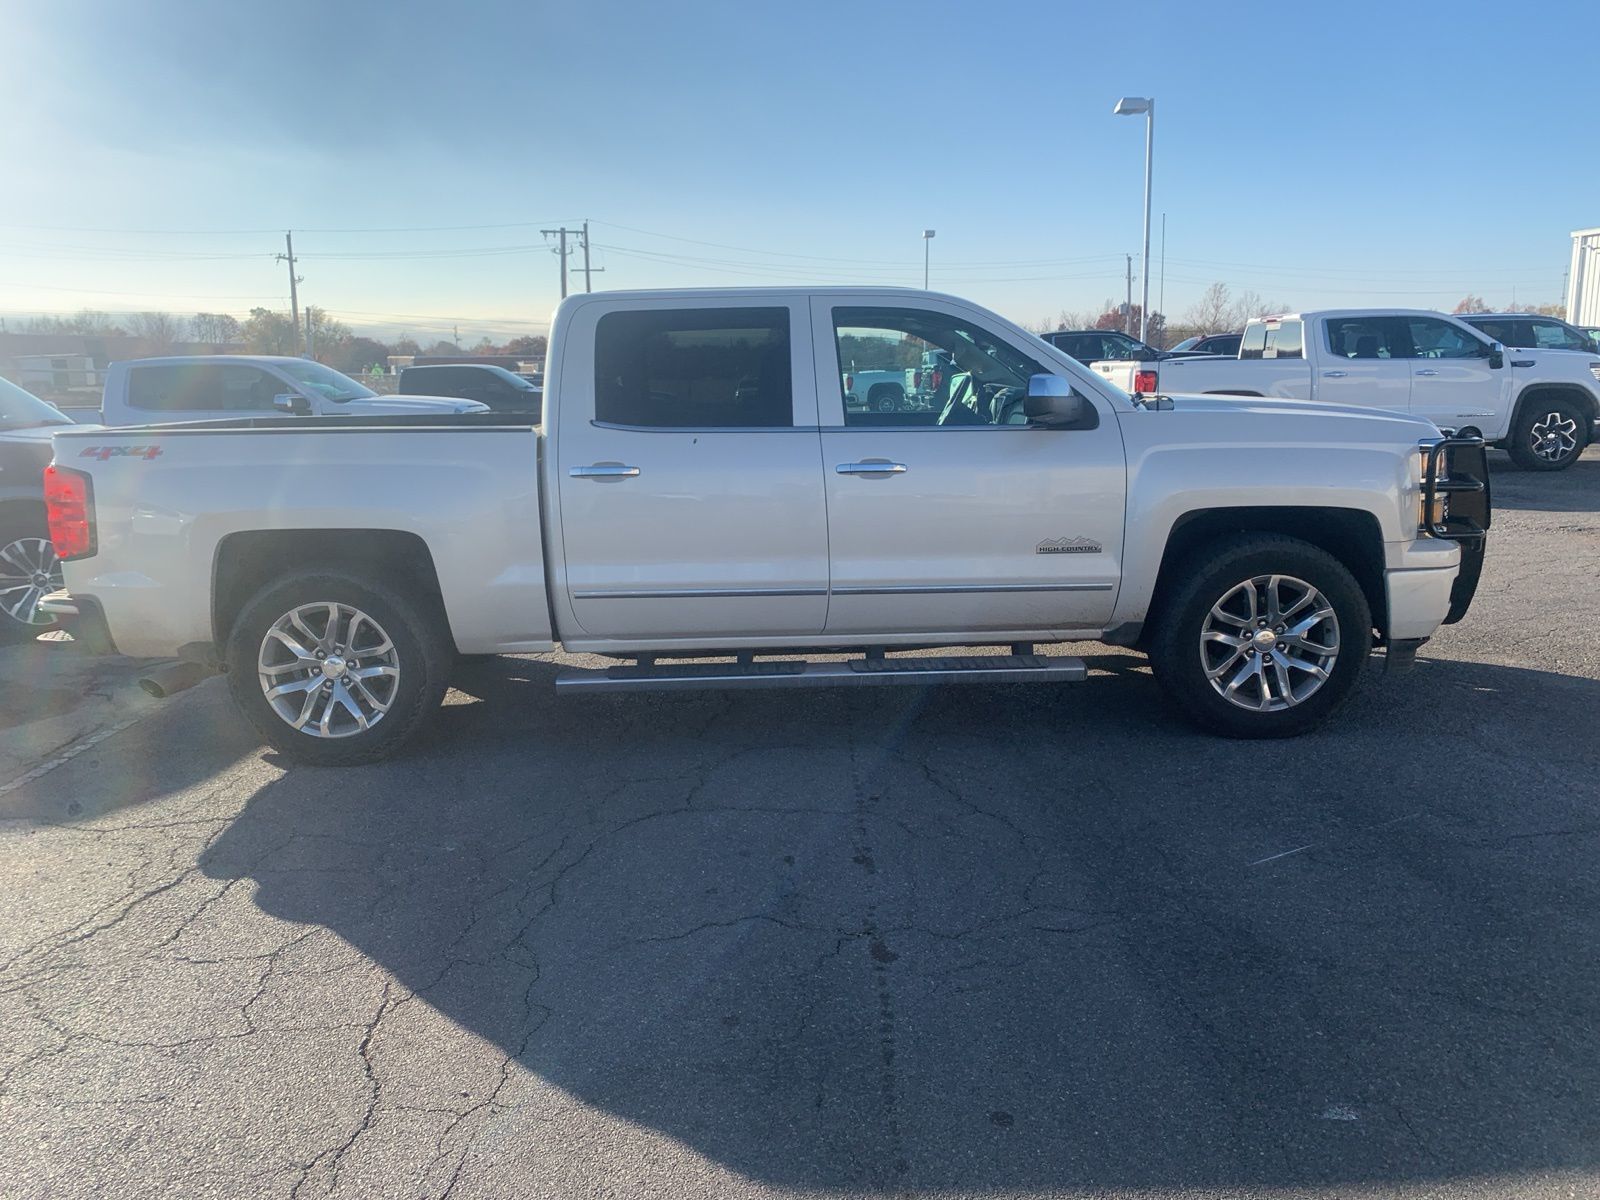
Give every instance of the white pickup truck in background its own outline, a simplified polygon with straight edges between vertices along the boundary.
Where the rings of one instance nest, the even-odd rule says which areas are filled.
[[[1036,644],[1092,639],[1142,648],[1177,706],[1202,727],[1233,737],[1286,737],[1320,724],[1351,691],[1375,642],[1398,664],[1472,601],[1490,517],[1482,442],[1446,439],[1422,418],[1282,400],[1203,397],[1137,401],[1014,324],[954,297],[911,291],[826,288],[594,293],[565,299],[552,325],[543,427],[505,425],[498,416],[259,419],[105,432],[58,432],[44,485],[52,537],[64,563],[65,587],[45,608],[130,655],[180,657],[153,686],[168,691],[220,666],[241,708],[273,746],[299,761],[362,762],[393,752],[442,701],[455,655],[567,650],[635,660],[630,665],[561,671],[558,691],[1083,679],[1081,659],[1035,653]],[[941,373],[940,406],[879,413],[847,405],[840,346],[882,343],[878,361],[931,361]],[[932,657],[894,652],[975,645],[1000,652]],[[846,649],[854,661],[815,661]]]
[[[274,356],[215,355],[162,357],[115,362],[108,368],[99,421],[107,427],[271,415],[368,416],[488,411],[484,404],[453,397],[383,397],[332,368],[308,359]]]
[[[1520,466],[1530,470],[1561,470],[1571,465],[1593,439],[1600,414],[1600,355],[1504,347],[1457,317],[1426,311],[1365,309],[1326,311],[1258,318],[1247,323],[1238,358],[1176,358],[1153,363],[1096,362],[1094,371],[1131,392],[1209,394],[1296,398],[1412,413],[1445,429],[1476,435],[1506,449]]]

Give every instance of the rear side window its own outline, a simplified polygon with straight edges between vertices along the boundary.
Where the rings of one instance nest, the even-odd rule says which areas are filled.
[[[1396,318],[1375,317],[1329,318],[1326,327],[1329,351],[1333,356],[1354,359],[1388,359],[1409,357],[1411,349],[1409,335],[1402,320]]]
[[[135,366],[129,369],[128,403],[132,408],[168,412],[245,411],[272,411],[274,396],[294,391],[289,385],[265,372],[251,366],[193,363]]]
[[[1525,340],[1519,340],[1519,326],[1524,323],[1505,320],[1473,320],[1469,322],[1493,341],[1497,341],[1506,346],[1521,346],[1525,344]]]
[[[1532,322],[1532,345],[1538,348],[1547,348],[1586,351],[1591,349],[1590,343],[1577,332],[1558,322]]]
[[[785,307],[657,310],[613,312],[601,317],[596,327],[596,419],[617,424],[666,428],[721,427],[785,427],[793,424],[789,312]]]
[[[1247,326],[1242,338],[1239,355],[1240,359],[1261,359],[1264,354],[1267,333],[1265,323],[1255,323]]]
[[[1266,337],[1262,358],[1299,359],[1303,357],[1302,323],[1297,320],[1266,324]]]

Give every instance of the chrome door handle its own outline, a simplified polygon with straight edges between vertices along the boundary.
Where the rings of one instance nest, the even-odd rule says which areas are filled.
[[[640,476],[639,467],[620,464],[608,463],[574,467],[569,470],[569,475],[575,478],[619,478]]]
[[[1342,370],[1328,370],[1323,372],[1324,378],[1342,378],[1346,377],[1348,373]]]
[[[1417,376],[1438,376],[1438,371],[1433,369],[1419,369],[1413,373]]]
[[[905,473],[908,469],[904,464],[880,460],[838,464],[835,469],[838,474],[898,474]]]

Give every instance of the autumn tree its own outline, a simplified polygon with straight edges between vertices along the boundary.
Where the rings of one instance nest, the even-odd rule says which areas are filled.
[[[1468,294],[1451,311],[1456,314],[1479,313],[1490,311],[1483,298],[1475,294]]]
[[[273,355],[292,355],[298,351],[299,340],[293,320],[289,314],[258,307],[252,309],[248,318],[241,327],[242,339],[249,353]]]
[[[548,339],[543,335],[522,335],[507,342],[501,351],[504,355],[532,358],[542,357],[546,354]]]

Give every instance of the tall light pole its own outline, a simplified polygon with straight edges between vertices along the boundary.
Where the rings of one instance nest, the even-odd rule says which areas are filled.
[[[1144,208],[1143,265],[1143,294],[1140,325],[1140,339],[1145,341],[1149,316],[1150,242],[1154,98],[1124,97],[1118,101],[1114,109],[1114,115],[1147,115]]]
[[[929,290],[929,251],[931,240],[936,234],[936,230],[926,229],[922,231],[925,252],[924,275],[924,290]]]

